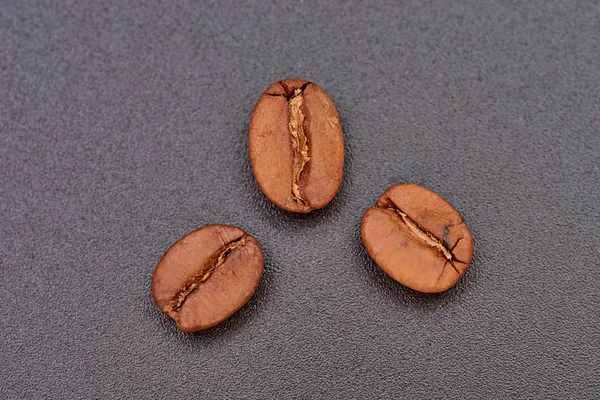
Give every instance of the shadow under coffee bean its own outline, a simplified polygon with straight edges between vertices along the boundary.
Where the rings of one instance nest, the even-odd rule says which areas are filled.
[[[216,325],[229,317],[249,301],[254,293],[262,275],[264,266],[264,257],[262,249],[258,241],[240,228],[226,225],[209,225],[188,234],[171,246],[157,265],[152,278],[152,295],[159,308],[176,322],[178,328],[186,333],[207,329]]]
[[[473,255],[473,244],[471,232],[465,222],[456,209],[435,192],[415,184],[400,184],[390,187],[378,200],[376,206],[369,208],[364,214],[361,225],[361,234],[363,242],[369,254],[380,268],[396,281],[414,290],[426,293],[436,293],[445,291],[456,284],[469,265]]]

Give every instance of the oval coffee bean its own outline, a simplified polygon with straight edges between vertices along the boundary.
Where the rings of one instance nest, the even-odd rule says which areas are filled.
[[[434,293],[445,291],[456,284],[470,263],[473,255],[473,244],[471,232],[457,210],[435,192],[415,184],[400,184],[390,187],[378,200],[376,206],[368,208],[362,219],[361,228],[362,240],[369,254],[380,268],[396,281],[419,292]]]
[[[344,142],[337,109],[327,94],[316,84],[302,80],[284,79],[267,88],[254,108],[249,127],[249,152],[255,178],[259,186],[267,198],[279,207],[292,212],[305,213],[324,207],[335,197],[342,183],[344,159]]]
[[[262,249],[258,241],[238,227],[223,225],[208,225],[186,235],[169,248],[156,267],[152,279],[152,295],[159,308],[176,322],[178,328],[188,333],[209,328],[216,325],[226,319],[245,304],[253,294],[262,275],[264,260]]]

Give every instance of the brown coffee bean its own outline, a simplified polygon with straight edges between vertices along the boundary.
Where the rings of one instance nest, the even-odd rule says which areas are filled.
[[[376,206],[368,208],[362,219],[361,228],[362,240],[369,254],[380,268],[396,281],[419,292],[430,293],[442,292],[455,285],[470,264],[473,253],[473,244],[471,232],[457,210],[435,192],[415,184],[399,184],[391,187],[378,199]]]
[[[152,295],[158,307],[175,321],[179,329],[186,332],[192,332],[212,327],[226,319],[245,304],[252,296],[258,284],[263,271],[264,257],[259,242],[240,228],[226,225],[208,225],[186,235],[169,248],[156,267],[152,279]]]
[[[316,84],[302,80],[284,79],[267,88],[254,108],[249,129],[249,152],[255,178],[259,186],[267,198],[279,207],[292,212],[305,213],[324,207],[335,197],[342,183],[344,159],[344,142],[337,109],[327,94]]]

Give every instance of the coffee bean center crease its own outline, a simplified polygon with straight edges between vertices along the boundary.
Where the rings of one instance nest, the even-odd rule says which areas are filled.
[[[199,269],[200,273],[192,278],[175,296],[172,303],[173,303],[172,310],[176,313],[182,308],[187,298],[205,282],[209,279],[216,269],[223,265],[232,252],[246,244],[246,233],[221,247],[209,261]]]
[[[404,223],[413,234],[428,245],[439,251],[440,253],[447,261],[457,273],[460,273],[453,263],[456,262],[464,263],[463,262],[455,258],[452,252],[453,248],[449,250],[444,243],[433,234],[422,227],[414,221],[404,212],[395,205],[385,207],[399,215]],[[454,246],[463,238],[459,238]]]
[[[305,205],[307,201],[302,197],[298,182],[306,165],[310,160],[308,143],[309,143],[308,137],[304,125],[304,121],[305,117],[301,108],[303,103],[303,91],[306,86],[296,89],[288,99],[289,121],[289,128],[292,146],[294,153],[291,195],[294,202]]]

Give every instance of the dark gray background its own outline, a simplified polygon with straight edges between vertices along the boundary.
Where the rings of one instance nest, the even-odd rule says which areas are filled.
[[[600,2],[462,2],[274,3],[194,2],[42,2],[2,1],[0,8],[0,338],[0,398],[146,398],[267,399],[430,398],[591,399],[600,396],[600,360]],[[247,129],[253,105],[266,87],[285,76],[312,80],[324,88],[339,108],[346,141],[345,181],[339,195],[329,207],[306,217],[279,211],[266,200],[254,183],[247,153]],[[458,285],[442,295],[421,295],[394,283],[372,263],[360,242],[359,225],[362,214],[389,185],[410,181],[435,189],[461,212],[473,232],[476,249],[473,263]],[[152,270],[165,250],[183,235],[209,222],[239,225],[262,241],[266,257],[265,275],[253,300],[230,320],[207,332],[183,335],[155,306],[148,291]]]

